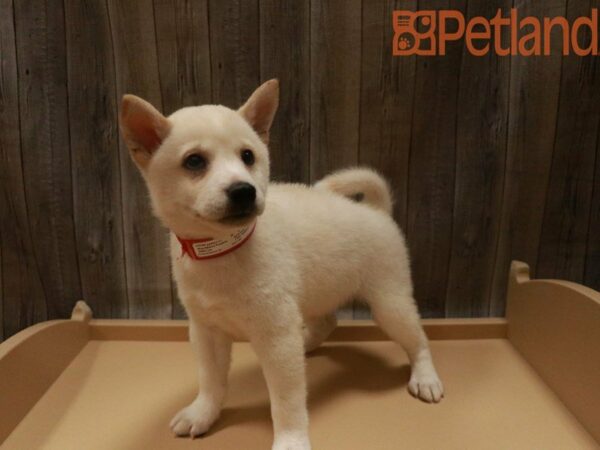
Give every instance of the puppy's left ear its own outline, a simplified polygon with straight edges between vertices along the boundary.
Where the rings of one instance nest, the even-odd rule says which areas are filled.
[[[279,81],[276,79],[272,79],[259,86],[246,102],[238,111],[254,129],[264,143],[268,145],[269,137],[269,131],[279,104]]]

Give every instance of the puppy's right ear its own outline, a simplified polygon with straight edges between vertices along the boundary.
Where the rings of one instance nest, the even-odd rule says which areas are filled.
[[[148,102],[134,95],[127,94],[123,96],[120,114],[120,126],[123,137],[132,158],[140,169],[145,169],[153,154],[160,146],[169,133],[171,128],[171,123],[157,110]]]

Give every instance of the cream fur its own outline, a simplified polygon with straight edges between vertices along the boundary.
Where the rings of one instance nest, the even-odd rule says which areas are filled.
[[[158,148],[145,149],[148,157],[143,164],[138,163],[139,147],[135,149],[134,157],[148,185],[155,215],[171,230],[171,254],[174,276],[180,297],[190,319],[190,339],[199,360],[199,392],[197,398],[173,418],[170,426],[177,435],[201,435],[217,420],[225,395],[232,338],[244,338],[251,342],[260,360],[270,393],[274,435],[273,450],[306,450],[310,448],[306,392],[304,352],[318,346],[335,325],[334,310],[349,299],[360,298],[369,303],[376,319],[383,329],[407,351],[412,364],[409,391],[425,401],[438,402],[443,394],[443,388],[434,368],[413,298],[408,256],[402,233],[388,214],[391,204],[385,181],[368,171],[367,182],[357,188],[367,190],[364,206],[337,194],[353,191],[336,177],[335,188],[323,183],[316,188],[295,184],[268,184],[268,131],[277,105],[278,87],[275,80],[262,85],[238,113],[218,105],[184,108],[168,118],[170,132]],[[248,242],[232,253],[211,260],[195,261],[183,255],[174,233],[187,238],[214,236],[253,220],[224,224],[219,220],[226,212],[227,200],[223,189],[236,180],[251,183],[257,190],[256,230]],[[209,158],[208,168],[201,174],[189,174],[180,164],[187,153],[199,149]],[[251,148],[256,156],[256,164],[247,168],[239,158],[240,148]],[[346,172],[342,180],[364,179],[365,172]],[[131,136],[127,117],[121,117],[121,127]],[[123,102],[138,102],[131,96]],[[155,116],[148,123],[158,122]]]
[[[315,184],[315,189],[328,190],[337,193],[355,201],[365,203],[375,208],[391,214],[393,206],[393,197],[389,186],[385,179],[372,169],[361,167],[340,170],[327,176]]]

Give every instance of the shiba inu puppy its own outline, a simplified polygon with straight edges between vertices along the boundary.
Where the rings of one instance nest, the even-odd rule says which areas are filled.
[[[304,353],[318,346],[335,327],[335,309],[355,297],[367,301],[379,326],[407,351],[412,367],[408,391],[427,402],[439,402],[444,390],[435,370],[413,297],[408,255],[403,236],[390,215],[392,202],[386,181],[369,169],[350,169],[333,174],[312,187],[295,184],[269,184],[268,133],[278,106],[279,82],[271,79],[258,88],[238,111],[213,105],[182,108],[166,118],[143,99],[130,95],[123,97],[120,124],[125,142],[148,187],[154,215],[170,230],[172,267],[179,295],[190,319],[190,340],[199,361],[199,395],[176,415],[170,425],[175,434],[196,436],[205,433],[219,416],[226,390],[232,338],[246,338],[252,345],[261,363],[270,395],[274,435],[273,450],[309,450]]]

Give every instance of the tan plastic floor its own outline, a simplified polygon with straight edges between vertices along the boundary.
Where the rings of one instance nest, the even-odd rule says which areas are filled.
[[[307,358],[310,396],[311,436],[314,450],[419,449],[569,450],[598,448],[594,441],[507,341],[499,340],[431,341],[436,363],[446,388],[446,398],[438,405],[425,404],[411,397],[406,390],[409,371],[404,353],[392,342],[328,343]],[[174,449],[249,450],[270,448],[272,436],[266,387],[254,354],[246,343],[235,344],[228,400],[221,417],[207,436],[195,440],[173,437],[168,427],[169,418],[194,398],[196,388],[194,363],[189,344],[185,342],[151,342],[91,341],[7,439],[3,448],[20,450],[41,448],[61,450]]]

